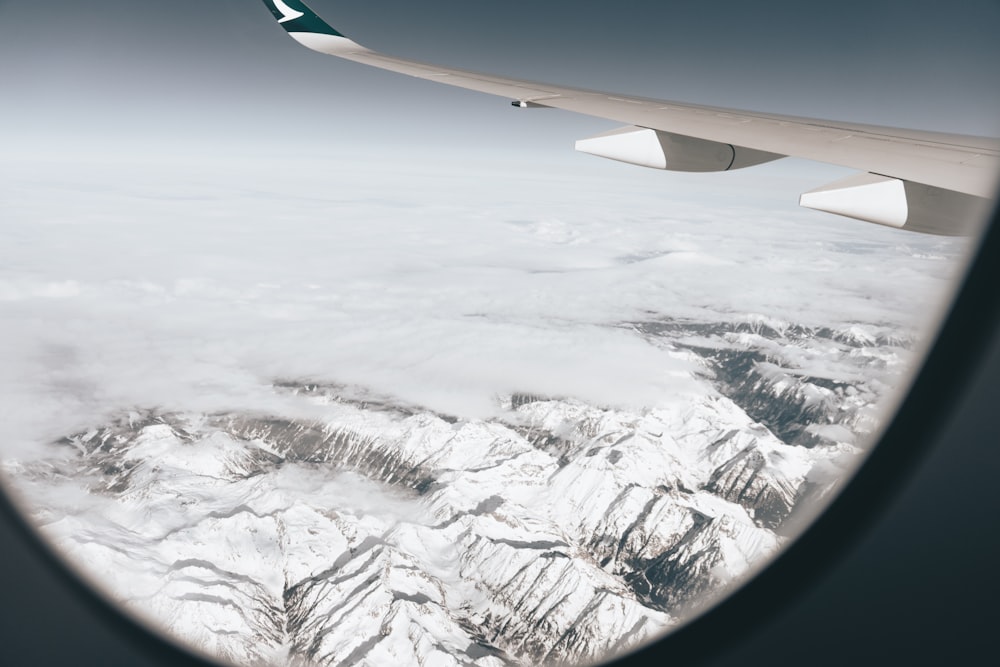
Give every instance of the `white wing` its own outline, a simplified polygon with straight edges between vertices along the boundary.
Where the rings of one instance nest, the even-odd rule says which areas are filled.
[[[948,235],[971,233],[992,206],[1000,170],[1000,139],[901,129],[745,111],[626,96],[519,80],[429,64],[385,55],[360,46],[328,25],[299,0],[263,0],[284,28],[298,43],[319,52],[410,76],[508,98],[517,107],[552,107],[627,123],[625,127],[577,142],[577,150],[643,166],[680,171],[720,171],[751,166],[790,155],[862,170],[858,174],[805,193],[799,200],[803,206],[909,230]]]

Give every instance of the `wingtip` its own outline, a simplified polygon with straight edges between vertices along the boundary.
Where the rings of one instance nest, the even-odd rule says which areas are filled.
[[[262,0],[279,24],[289,33],[309,33],[344,38],[343,34],[332,27],[317,15],[301,0]]]

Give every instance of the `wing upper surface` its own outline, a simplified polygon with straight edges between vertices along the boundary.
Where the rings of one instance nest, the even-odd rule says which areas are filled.
[[[506,98],[524,105],[540,105],[605,118],[640,127],[774,154],[811,159],[986,199],[994,197],[1000,168],[1000,139],[894,128],[722,108],[600,92],[479,73],[458,68],[439,66],[387,55],[365,48],[327,25],[298,0],[286,0],[280,4],[303,14],[301,19],[282,22],[282,26],[297,41],[312,50],[397,73]],[[288,13],[274,8],[275,0],[264,0],[277,17]]]

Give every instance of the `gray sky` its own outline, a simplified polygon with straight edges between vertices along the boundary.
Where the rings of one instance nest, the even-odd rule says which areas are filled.
[[[311,0],[314,9],[354,40],[387,52],[450,65],[558,83],[698,103],[973,134],[999,134],[1000,3],[969,0],[957,12],[938,2],[658,2],[627,0],[601,3],[511,1],[494,3],[447,0]],[[450,147],[478,155],[504,150],[549,156],[572,151],[572,140],[609,128],[609,122],[552,110],[519,112],[497,98],[433,85],[308,52],[286,37],[258,0],[131,2],[125,0],[21,2],[0,0],[0,80],[5,90],[0,141],[60,150],[76,142],[108,150],[153,144],[196,145],[251,152],[269,145],[328,154],[349,143],[373,151],[392,151],[403,145]]]

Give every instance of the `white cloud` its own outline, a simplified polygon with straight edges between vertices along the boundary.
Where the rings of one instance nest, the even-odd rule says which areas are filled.
[[[605,404],[651,405],[689,388],[688,363],[618,324],[657,317],[729,320],[755,315],[811,325],[861,323],[909,330],[934,311],[933,298],[955,269],[946,259],[961,254],[962,242],[909,234],[772,204],[772,194],[752,195],[769,174],[694,176],[589,166],[569,174],[540,167],[433,162],[387,165],[375,161],[147,159],[143,161],[25,162],[4,165],[4,245],[0,252],[4,424],[10,424],[6,447],[22,449],[130,406],[205,409],[264,407],[277,400],[268,387],[273,378],[303,377],[356,384],[457,415],[480,416],[495,410],[497,394],[516,390],[574,397]],[[743,193],[744,204],[723,193],[724,185]]]

